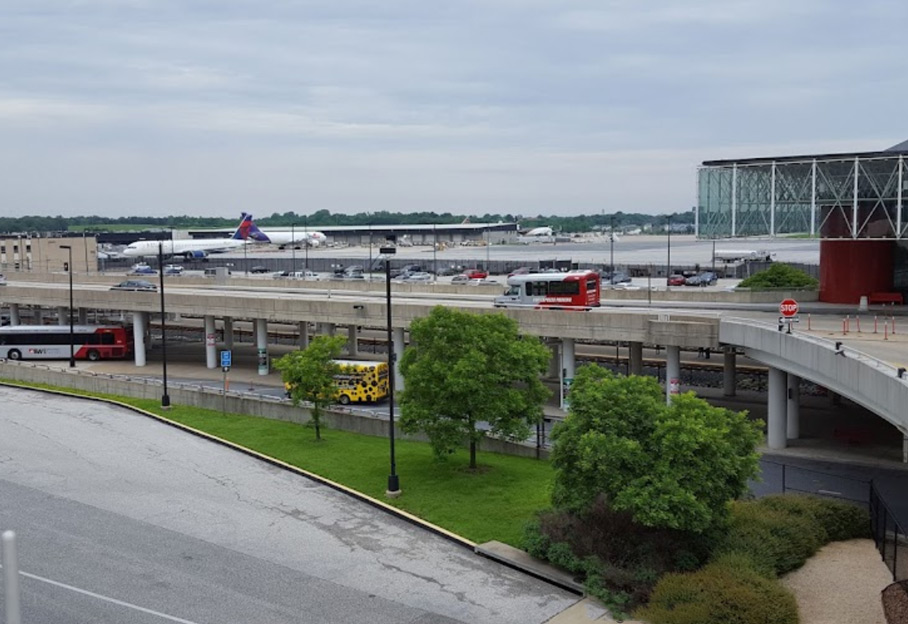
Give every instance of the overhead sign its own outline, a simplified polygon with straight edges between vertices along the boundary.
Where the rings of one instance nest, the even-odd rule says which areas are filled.
[[[221,367],[225,367],[229,368],[232,364],[232,352],[229,350],[221,350],[220,353],[220,359]]]
[[[790,318],[796,316],[799,310],[799,305],[796,300],[788,298],[784,300],[780,303],[779,308],[780,313],[783,317]]]

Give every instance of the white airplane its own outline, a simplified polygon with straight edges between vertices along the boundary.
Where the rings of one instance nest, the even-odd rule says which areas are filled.
[[[198,258],[204,258],[210,253],[222,252],[243,247],[247,240],[259,243],[271,243],[270,238],[261,231],[255,224],[251,214],[243,213],[241,223],[230,238],[209,239],[161,240],[164,255],[168,257],[181,256],[187,259]],[[142,240],[130,244],[123,250],[122,255],[126,257],[149,257],[158,255],[159,241]]]
[[[524,234],[517,237],[518,242],[523,244],[542,243],[555,243],[555,237],[552,227],[545,226],[531,229]]]
[[[305,245],[311,247],[317,247],[326,245],[327,237],[323,232],[309,230],[305,228],[303,230],[295,229],[291,230],[283,229],[278,230],[272,229],[262,230],[262,233],[267,236],[271,243],[278,246],[282,249],[289,245]]]

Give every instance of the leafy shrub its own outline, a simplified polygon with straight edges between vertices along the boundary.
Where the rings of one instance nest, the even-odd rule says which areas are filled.
[[[776,263],[765,270],[761,271],[742,281],[738,286],[742,288],[762,289],[771,288],[816,288],[819,281],[802,271],[786,264]]]
[[[764,497],[758,501],[759,505],[796,515],[813,517],[822,526],[824,533],[824,542],[870,537],[870,525],[868,512],[864,509],[848,502],[824,498],[818,496],[785,494]]]
[[[810,515],[798,515],[756,501],[748,503],[733,503],[731,519],[727,532],[720,539],[715,551],[716,556],[737,553],[749,557],[758,572],[766,576],[780,575],[798,568],[826,542],[826,533],[821,524]]]
[[[654,624],[798,624],[797,606],[793,595],[776,581],[763,577],[752,569],[750,559],[739,555],[728,555],[717,560],[697,572],[682,574],[668,574],[658,583],[647,606],[637,611],[634,616]]]
[[[526,528],[522,547],[534,557],[546,560],[585,579],[587,591],[601,600],[612,609],[621,611],[645,602],[656,582],[665,572],[694,570],[703,564],[709,557],[709,540],[703,536],[669,529],[655,529],[634,523],[630,512],[617,512],[611,509],[600,499],[587,513],[580,516],[561,511],[550,511],[539,514],[539,522]]]

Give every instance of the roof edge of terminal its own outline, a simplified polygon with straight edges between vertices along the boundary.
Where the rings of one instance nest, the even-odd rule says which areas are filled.
[[[814,160],[832,161],[862,159],[896,158],[908,154],[908,139],[885,150],[862,152],[829,153],[821,154],[780,156],[760,157],[750,157],[738,159],[727,159],[703,161],[702,166],[706,167],[740,165],[770,164],[774,162],[810,162]]]

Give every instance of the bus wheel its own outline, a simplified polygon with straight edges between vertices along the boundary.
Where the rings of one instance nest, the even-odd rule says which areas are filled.
[[[342,394],[339,398],[339,402],[343,405],[349,405],[351,401],[350,397],[348,395]]]
[[[8,358],[11,360],[21,360],[21,353],[19,350],[15,349],[11,349],[8,353]]]
[[[100,358],[100,353],[96,350],[93,349],[88,351],[87,356],[88,360],[93,361],[98,361]]]

